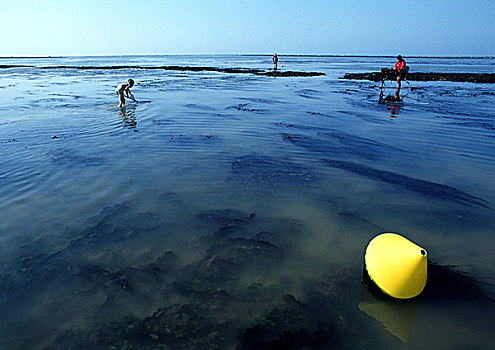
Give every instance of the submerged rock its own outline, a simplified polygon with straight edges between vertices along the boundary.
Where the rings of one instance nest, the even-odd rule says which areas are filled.
[[[283,257],[283,252],[280,248],[266,241],[250,239],[236,238],[228,240],[224,243],[213,246],[208,250],[205,265],[206,269],[214,273],[220,273],[222,274],[231,272],[239,268],[266,266],[270,265],[275,261]]]
[[[291,295],[287,295],[282,298],[282,302],[264,314],[258,319],[254,321],[252,326],[241,331],[239,337],[239,343],[236,349],[302,349],[319,348],[327,342],[329,335],[329,330],[315,314],[309,306],[297,301],[295,297]]]
[[[360,137],[336,130],[328,132],[318,132],[316,137],[305,136],[292,133],[292,134],[283,133],[281,137],[285,140],[316,153],[333,157],[338,156],[345,156],[349,154],[355,155],[367,159],[378,159],[388,152],[403,152],[399,148],[369,139]]]
[[[202,228],[211,227],[211,231],[215,230],[213,233],[202,238],[202,242],[210,242],[214,244],[220,242],[221,239],[236,237],[250,237],[248,226],[257,215],[254,213],[248,213],[230,209],[225,209],[223,210],[212,210],[202,211],[197,214],[197,217]]]
[[[392,172],[375,169],[361,164],[346,161],[330,160],[325,160],[327,165],[360,175],[376,181],[379,181],[399,186],[411,191],[434,197],[441,199],[448,200],[468,206],[489,208],[486,200],[473,196],[449,186],[409,177]]]
[[[231,167],[231,173],[244,178],[249,182],[270,182],[274,183],[289,182],[304,182],[312,180],[312,174],[304,167],[296,163],[288,162],[272,157],[265,156],[254,154],[243,156],[233,161]]]
[[[152,316],[145,319],[138,325],[139,333],[150,345],[154,345],[162,349],[163,345],[167,349],[193,349],[197,348],[210,349],[220,349],[223,342],[222,332],[218,332],[221,324],[215,323],[212,319],[205,317],[205,305],[197,304],[187,304],[185,305],[174,305],[157,311]]]
[[[231,225],[248,222],[251,219],[255,217],[255,213],[248,214],[244,212],[239,211],[230,209],[224,209],[222,210],[212,210],[202,211],[197,214],[198,218],[206,222],[218,224],[222,226]]]

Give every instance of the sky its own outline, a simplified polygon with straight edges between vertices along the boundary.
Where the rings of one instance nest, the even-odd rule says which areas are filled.
[[[0,0],[0,16],[2,23],[2,36],[0,40],[0,56],[51,56],[161,54],[277,54],[366,55],[445,56],[495,56],[495,0],[254,0],[64,0]]]

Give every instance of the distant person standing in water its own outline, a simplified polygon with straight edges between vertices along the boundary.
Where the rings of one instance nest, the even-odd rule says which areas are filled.
[[[397,91],[398,93],[401,87],[401,80],[405,78],[405,74],[407,73],[406,63],[403,59],[401,55],[398,55],[397,57],[397,61],[393,69],[397,71],[397,80],[398,86]]]
[[[121,107],[125,106],[125,96],[135,101],[134,97],[130,90],[134,85],[134,80],[129,78],[127,83],[125,83],[119,84],[116,88],[115,92],[119,97],[119,107]]]
[[[278,60],[278,58],[277,53],[274,53],[273,57],[272,55],[272,60],[274,64],[274,70],[277,70]]]

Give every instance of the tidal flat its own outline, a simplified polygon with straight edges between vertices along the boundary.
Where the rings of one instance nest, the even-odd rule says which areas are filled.
[[[493,250],[495,246],[495,186],[495,86],[491,84],[413,81],[403,85],[400,102],[379,103],[380,82],[339,79],[346,73],[363,73],[394,65],[395,58],[369,57],[280,56],[281,72],[324,72],[315,76],[273,76],[235,73],[231,66],[265,72],[271,68],[271,56],[201,55],[197,56],[62,57],[52,58],[0,59],[0,72],[0,326],[0,349],[360,349],[465,348],[488,349],[492,345],[495,319]],[[397,232],[428,250],[429,274],[425,291],[415,300],[398,302],[372,294],[364,283],[363,258],[367,243],[381,232]],[[494,73],[495,58],[406,58],[412,72],[437,72]],[[114,88],[130,77],[137,82],[132,90],[138,101],[119,108]],[[186,71],[131,68],[138,65],[155,67],[176,66],[199,67]],[[384,95],[394,95],[395,82],[386,82]],[[88,69],[42,68],[85,65]],[[129,67],[120,69],[97,69],[118,65]]]

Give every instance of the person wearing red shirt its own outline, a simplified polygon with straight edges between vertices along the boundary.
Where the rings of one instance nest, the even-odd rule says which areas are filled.
[[[406,72],[406,63],[403,59],[401,55],[398,55],[397,57],[397,61],[393,69],[397,71],[397,79],[398,87],[397,91],[399,91],[401,87],[401,81],[404,76]]]

